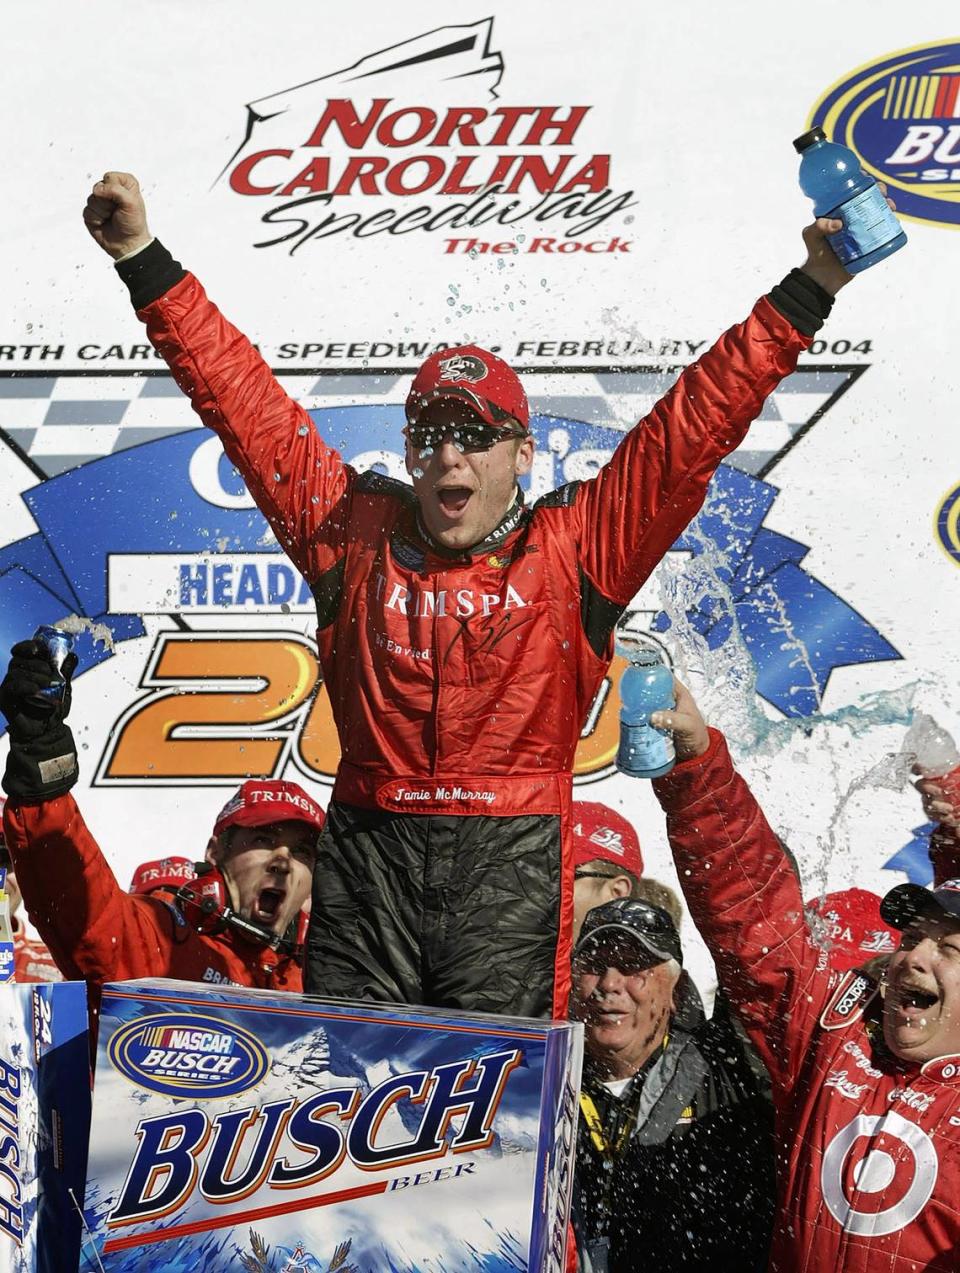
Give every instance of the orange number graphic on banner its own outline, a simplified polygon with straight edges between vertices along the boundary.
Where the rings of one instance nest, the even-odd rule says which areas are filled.
[[[340,758],[340,746],[328,695],[321,684],[311,704],[295,742],[297,759],[309,775],[332,780],[336,773]]]
[[[303,638],[286,634],[275,636],[161,633],[141,684],[151,692],[131,705],[119,719],[103,759],[99,781],[205,782],[281,775],[290,757],[309,778],[332,781],[340,758],[339,742],[314,650]],[[600,773],[614,763],[618,741],[617,687],[626,663],[616,656],[594,703],[576,752],[574,774],[583,777]]]
[[[294,637],[262,638],[170,634],[159,637],[153,662],[142,683],[156,691],[135,704],[122,717],[101,773],[104,779],[209,779],[272,775],[283,761],[293,717],[312,693],[319,673],[316,655],[308,645]],[[288,728],[264,729],[275,722]]]

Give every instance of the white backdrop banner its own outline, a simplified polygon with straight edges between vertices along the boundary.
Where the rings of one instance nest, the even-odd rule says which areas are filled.
[[[952,5],[854,4],[800,29],[787,15],[745,3],[645,6],[553,4],[476,7],[371,4],[349,25],[320,3],[127,4],[119,29],[114,8],[95,3],[22,8],[8,17],[5,73],[7,216],[0,261],[6,309],[0,330],[0,477],[5,507],[0,555],[0,624],[5,645],[70,615],[83,619],[72,722],[83,751],[79,801],[123,883],[143,858],[201,853],[225,792],[249,774],[293,777],[325,800],[339,752],[317,666],[310,595],[232,470],[146,342],[107,259],[87,237],[78,214],[91,184],[106,168],[138,174],[154,230],[246,333],[348,461],[402,478],[402,406],[411,373],[430,350],[471,340],[500,353],[523,373],[538,451],[528,485],[531,497],[594,472],[685,366],[802,258],[801,230],[811,213],[798,187],[792,137],[820,123],[892,187],[910,243],[841,293],[829,323],[714,480],[706,507],[629,608],[628,625],[655,638],[728,738],[772,821],[799,857],[808,896],[854,884],[880,892],[906,877],[928,879],[920,807],[897,756],[913,711],[923,709],[954,730],[960,703],[953,664],[960,560],[960,474],[951,334],[957,329],[960,202],[960,37]],[[649,874],[675,883],[650,788],[615,774],[617,663],[585,726],[577,764],[578,795],[620,808],[638,827]],[[713,973],[699,945],[692,969],[706,987]]]

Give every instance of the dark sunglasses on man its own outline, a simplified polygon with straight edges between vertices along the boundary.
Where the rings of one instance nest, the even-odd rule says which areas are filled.
[[[444,423],[409,423],[403,432],[412,448],[419,451],[438,449],[449,435],[457,448],[465,453],[487,452],[504,439],[527,436],[525,430],[492,426],[479,421],[454,424]]]

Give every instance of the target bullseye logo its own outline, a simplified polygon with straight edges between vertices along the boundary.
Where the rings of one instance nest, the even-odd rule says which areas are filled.
[[[835,1136],[825,1152],[821,1167],[821,1190],[829,1211],[846,1232],[864,1236],[884,1236],[904,1228],[919,1215],[932,1194],[938,1174],[938,1158],[933,1142],[923,1129],[893,1111],[883,1115],[859,1115]]]

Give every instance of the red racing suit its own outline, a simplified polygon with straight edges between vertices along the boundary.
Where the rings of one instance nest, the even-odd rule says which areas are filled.
[[[216,431],[281,544],[313,590],[317,606],[319,656],[342,754],[317,864],[307,963],[307,988],[334,994],[530,1015],[565,1014],[572,916],[569,813],[574,755],[584,722],[608,669],[615,621],[700,507],[717,463],[739,444],[763,403],[810,341],[791,321],[798,270],[705,354],[626,437],[596,477],[560,488],[528,508],[521,497],[489,539],[464,552],[446,552],[425,535],[411,487],[373,472],[358,473],[321,439],[307,411],[287,396],[255,349],[216,309],[197,282],[156,242],[119,267],[151,339],[205,423]]]
[[[724,739],[711,729],[711,746],[701,758],[680,765],[653,785],[664,810],[677,869],[693,918],[715,959],[719,977],[770,1072],[777,1117],[780,1175],[770,1269],[785,1273],[954,1273],[960,1266],[960,1056],[945,1056],[920,1067],[899,1061],[883,1047],[878,985],[859,969],[840,974],[824,968],[807,929],[798,877],[743,779],[733,769]]]
[[[4,809],[4,828],[16,875],[31,919],[66,977],[90,981],[96,987],[108,981],[155,977],[301,992],[303,975],[296,959],[247,942],[230,930],[217,935],[198,932],[172,902],[159,896],[136,896],[123,892],[70,794],[35,805],[19,805],[9,798]]]

